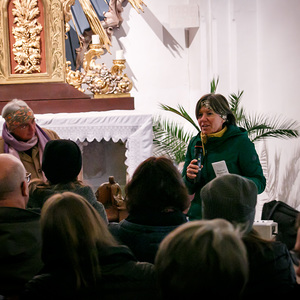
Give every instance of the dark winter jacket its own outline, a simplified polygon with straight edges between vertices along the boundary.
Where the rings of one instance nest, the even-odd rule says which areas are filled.
[[[222,137],[210,137],[205,144],[204,147],[205,152],[202,159],[201,180],[199,184],[196,184],[188,179],[186,175],[187,167],[195,156],[194,151],[197,141],[201,141],[200,133],[192,138],[188,146],[182,175],[186,185],[191,195],[195,193],[195,195],[188,213],[190,220],[202,218],[202,206],[200,196],[200,190],[204,185],[216,177],[212,164],[213,162],[225,161],[229,173],[243,176],[253,181],[256,185],[258,189],[258,193],[262,193],[265,188],[266,182],[258,156],[254,145],[248,137],[246,130],[230,124]]]
[[[41,209],[43,205],[46,201],[49,198],[53,195],[58,193],[62,193],[68,191],[73,192],[80,195],[86,199],[99,213],[106,223],[108,223],[107,215],[104,207],[102,203],[98,202],[93,191],[92,190],[90,186],[86,186],[79,184],[75,184],[75,188],[69,189],[55,189],[51,186],[43,188],[36,187],[34,191],[30,193],[29,202],[28,200],[27,208],[37,208]]]
[[[64,300],[92,300],[96,299],[111,300],[149,300],[157,299],[157,290],[155,284],[155,278],[154,267],[152,264],[139,262],[136,259],[128,248],[123,245],[118,247],[111,247],[101,251],[99,261],[102,275],[96,287],[76,291],[75,286],[75,281],[70,271],[62,266],[46,265],[42,272],[31,280],[26,286],[25,290],[20,299],[23,300]]]
[[[146,210],[142,212],[136,213],[131,212],[127,218],[118,223],[109,223],[108,228],[115,238],[121,243],[129,247],[139,261],[144,261],[154,263],[156,253],[160,243],[166,235],[176,228],[180,225],[187,222],[186,216],[178,210],[171,212],[162,213]]]
[[[18,294],[19,290],[21,290],[26,282],[30,279],[42,268],[43,264],[41,258],[41,237],[39,221],[40,215],[32,211],[19,208],[1,207],[0,210],[0,295],[6,294],[7,295]]]
[[[285,299],[287,295],[291,295],[296,287],[296,276],[291,257],[286,245],[280,242],[258,243],[244,239],[244,240],[248,254],[249,264],[249,279],[245,291],[243,299],[247,300],[254,299]]]

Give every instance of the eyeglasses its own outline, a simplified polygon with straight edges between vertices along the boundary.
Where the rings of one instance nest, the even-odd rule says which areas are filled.
[[[25,177],[28,183],[30,182],[31,178],[31,173],[27,172],[26,173]]]
[[[17,127],[21,129],[21,130],[25,130],[29,128],[30,126],[35,125],[35,119],[33,119],[29,122],[24,124],[22,124]]]

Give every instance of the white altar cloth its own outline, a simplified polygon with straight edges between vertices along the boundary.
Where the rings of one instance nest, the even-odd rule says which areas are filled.
[[[113,110],[115,111],[95,112],[71,113],[43,114],[35,114],[36,122],[39,126],[53,130],[62,138],[82,142],[86,140],[89,142],[96,140],[99,142],[103,139],[108,142],[111,138],[115,142],[120,140],[125,143],[126,150],[125,154],[126,158],[125,163],[129,177],[132,177],[134,171],[139,164],[147,158],[152,155],[152,142],[153,138],[152,121],[152,115],[140,113],[134,110]],[[4,119],[0,119],[0,134],[2,134],[2,130]]]

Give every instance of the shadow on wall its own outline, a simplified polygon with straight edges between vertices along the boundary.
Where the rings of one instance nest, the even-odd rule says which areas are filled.
[[[276,149],[273,159],[271,157],[265,142],[264,141],[262,150],[260,156],[261,163],[264,171],[265,176],[267,179],[267,185],[265,191],[261,197],[260,196],[262,204],[269,201],[274,200],[279,200],[286,203],[295,209],[300,210],[300,201],[299,197],[300,191],[300,148],[295,148],[292,155],[287,156],[287,152],[283,149],[279,151]],[[282,158],[288,159],[282,163]]]
[[[166,47],[170,50],[172,55],[175,57],[176,55],[180,57],[181,57],[179,49],[183,50],[183,48],[175,39],[166,28],[148,8],[142,15],[142,16],[149,26],[153,31]]]
[[[122,42],[121,43],[121,38],[126,36],[126,31],[127,33],[129,29],[124,29],[124,25],[128,28],[129,28],[127,24],[123,22],[121,26],[117,28],[114,28],[114,35],[118,44],[120,48],[124,50],[124,55],[126,59],[126,50]],[[135,83],[137,80],[137,79],[132,70],[128,61],[127,59],[125,66],[127,66],[126,67],[124,71],[125,74],[132,80],[133,88],[137,90],[135,91],[138,91],[137,87]],[[122,15],[123,17],[123,14]]]

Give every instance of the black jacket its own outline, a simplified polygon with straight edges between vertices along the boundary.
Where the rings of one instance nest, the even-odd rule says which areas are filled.
[[[0,294],[17,294],[19,290],[23,288],[23,285],[37,273],[43,266],[41,258],[41,237],[39,221],[40,217],[38,213],[20,208],[0,207]]]
[[[284,299],[288,295],[292,293],[296,285],[296,275],[291,257],[286,245],[280,242],[270,242],[269,244],[263,243],[256,243],[245,240],[245,244],[247,249],[249,261],[249,280],[244,295],[244,299]]]
[[[124,300],[157,299],[157,293],[154,272],[154,265],[147,263],[137,262],[130,250],[124,246],[108,248],[105,253],[103,251],[99,258],[101,267],[102,277],[100,278],[96,288],[87,289],[78,291],[75,290],[75,284],[71,272],[65,268],[55,268],[46,265],[41,274],[34,277],[27,285],[21,299],[28,299],[32,300],[36,299],[43,300],[62,299],[66,300],[70,299],[91,300],[95,299],[112,300],[116,300],[120,299]]]

